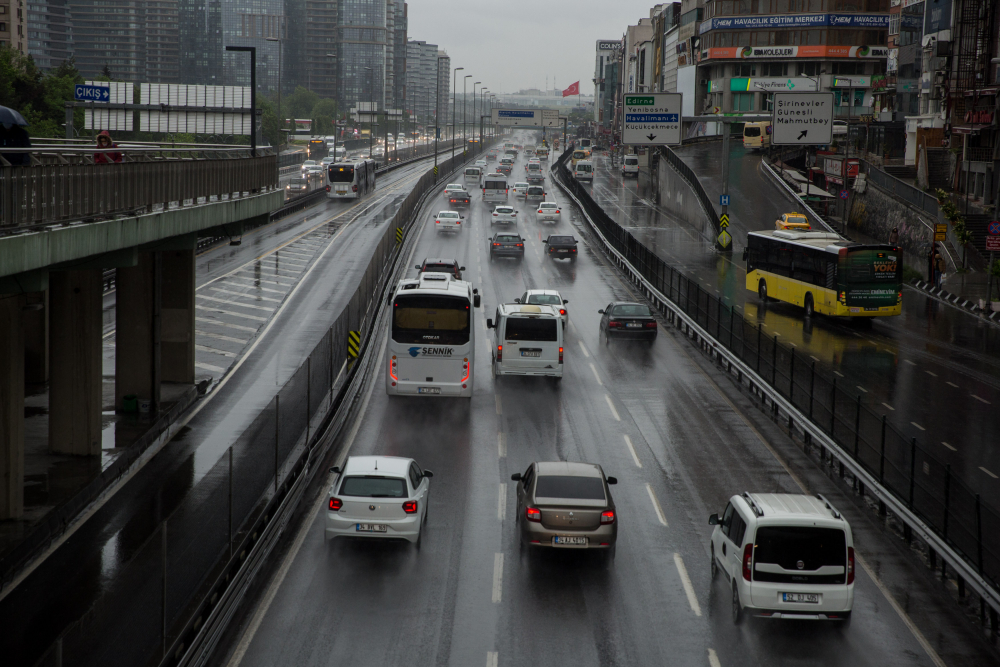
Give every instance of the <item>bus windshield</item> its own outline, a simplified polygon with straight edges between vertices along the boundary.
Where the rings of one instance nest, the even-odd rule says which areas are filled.
[[[335,183],[340,182],[352,182],[354,178],[354,167],[352,166],[343,166],[331,167],[329,170],[330,181]]]
[[[846,305],[874,307],[892,305],[896,305],[900,288],[900,271],[897,251],[889,249],[869,248],[848,249],[846,256],[841,258],[841,274],[844,278],[844,286]]]
[[[470,303],[468,299],[450,296],[409,295],[401,294],[396,297],[394,304],[392,326],[392,340],[399,343],[410,344],[436,344],[459,345],[468,343],[470,338]]]

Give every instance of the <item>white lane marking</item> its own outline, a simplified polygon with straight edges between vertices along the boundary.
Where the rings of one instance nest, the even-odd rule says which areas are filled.
[[[709,647],[708,652],[708,658],[710,667],[721,667],[721,663],[719,659],[715,650]]]
[[[198,368],[205,370],[222,373],[225,372],[226,369],[216,366],[196,361],[194,365]]]
[[[237,343],[241,344],[246,343],[247,339],[241,339],[208,332],[196,329],[195,334],[200,336],[204,336],[220,340]]]
[[[680,576],[684,590],[692,610],[696,616],[701,617],[702,613],[691,581],[682,558],[680,554],[675,552],[674,555],[674,562]]]
[[[195,346],[196,350],[202,351],[227,357],[235,358],[237,354],[202,345],[196,344]]]
[[[998,479],[998,476],[989,470],[982,466],[979,466],[980,471],[981,470],[994,479]]]
[[[922,431],[925,431],[926,429],[924,427],[917,423],[911,421],[912,426],[913,425],[917,428]]]
[[[507,486],[504,482],[499,484],[498,506],[497,511],[499,521],[504,521],[506,512],[506,506]]]
[[[251,315],[224,310],[213,306],[203,306],[195,304],[196,310],[204,311],[214,313],[219,313],[233,316],[245,319],[253,320],[262,322],[266,322],[268,318]]]
[[[904,359],[904,362],[910,365],[916,366],[917,364],[914,362],[910,360],[906,359]]]
[[[578,343],[580,347],[582,352],[587,359],[591,356],[587,350],[582,341],[578,341]]]
[[[884,402],[882,402],[882,405],[889,409],[889,410],[894,411],[895,409],[890,405]]]
[[[953,446],[946,442],[942,441],[942,443],[941,444],[947,448],[952,451],[957,451],[957,448],[953,447]]]
[[[614,417],[618,421],[622,421],[617,411],[614,406],[610,396],[606,394],[605,397],[607,403]]]
[[[632,442],[628,434],[623,434],[624,441],[637,467],[642,468],[642,465],[637,455]]]
[[[949,381],[945,381],[947,382],[945,383],[954,388],[958,388],[958,385],[953,383]]]
[[[274,306],[260,306],[238,302],[231,299],[224,299],[200,294],[196,294],[196,299],[204,299],[225,304],[229,306],[234,306],[264,311],[270,313],[274,310]]]
[[[247,268],[242,268],[235,271],[234,273],[249,273],[253,276],[254,282],[258,281],[285,287],[293,287],[296,282],[283,282],[276,279],[283,276],[276,276],[268,274],[266,279],[259,277],[262,273],[261,269]],[[221,279],[229,276],[224,276]]]
[[[603,383],[600,378],[597,370],[594,364],[590,363],[589,365],[591,369],[592,370],[596,380],[599,385],[603,386]]]
[[[195,321],[233,329],[254,333],[258,332],[258,328],[247,327],[223,322],[221,321],[210,318],[195,317]]]
[[[496,407],[496,411],[498,415],[502,415],[502,410],[501,397],[498,393],[495,396]]]
[[[663,513],[658,500],[650,484],[646,483],[646,489],[659,521],[664,526],[669,526]]]
[[[484,331],[488,331],[488,328],[485,319],[483,320],[481,320],[482,326]]]
[[[971,397],[985,404],[990,405],[990,401],[989,401],[978,396],[973,394],[970,394]]]
[[[263,301],[267,301],[276,303],[280,303],[283,299],[279,299],[241,292],[234,291],[214,286],[209,288],[214,291],[241,297],[254,299]],[[204,298],[211,298],[203,295],[198,295]]]
[[[251,643],[277,592],[280,588],[312,525],[315,516],[324,509],[327,499],[326,493],[320,495],[314,510],[302,524],[294,541],[279,569],[267,590],[265,595],[241,638],[226,667],[238,667]],[[346,459],[366,413],[374,387],[378,383],[373,380],[369,385],[367,393],[351,430],[346,439],[341,459]],[[329,473],[324,488],[330,488],[334,479],[335,473]],[[384,357],[388,336],[383,341],[378,358]]]
[[[281,278],[292,279],[297,278],[301,271],[296,269],[286,269],[282,267],[268,265],[263,263],[259,268],[253,267],[241,268],[237,272],[246,273],[251,273],[263,275],[272,278]],[[278,275],[280,271],[282,275]]]
[[[506,457],[507,453],[506,434],[503,432],[498,432],[498,454],[500,458]]]
[[[820,362],[820,359],[815,356],[811,355],[810,354],[810,358],[817,362]]]
[[[504,553],[495,553],[492,592],[492,603],[498,603],[501,601],[502,591],[503,567]]]
[[[498,652],[494,651],[487,652],[486,667],[498,667]]]
[[[926,371],[924,372],[933,377],[938,377],[937,374],[934,373],[928,370],[924,370]]]
[[[855,387],[864,393],[868,393],[868,390],[867,390],[859,385]]]
[[[844,375],[835,370],[835,371],[832,372],[843,379]]]
[[[258,291],[268,292],[283,295],[287,293],[287,290],[277,290],[261,286],[254,283],[238,282],[234,280],[232,281],[226,281],[225,285],[233,287],[241,287]],[[266,282],[270,284],[277,284],[270,281],[254,281],[257,282]],[[245,295],[245,292],[241,292],[240,295]],[[210,289],[220,289],[214,287]]]

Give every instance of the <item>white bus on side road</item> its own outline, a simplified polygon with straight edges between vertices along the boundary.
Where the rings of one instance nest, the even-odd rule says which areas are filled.
[[[449,273],[426,272],[413,279],[401,280],[389,303],[392,313],[387,351],[386,390],[388,395],[432,396],[472,398],[474,386],[474,367],[475,333],[473,310],[480,306],[480,296],[470,283],[458,279]]]
[[[374,160],[365,159],[351,162],[336,162],[326,166],[326,191],[329,199],[340,199],[361,198],[376,188],[376,164]]]

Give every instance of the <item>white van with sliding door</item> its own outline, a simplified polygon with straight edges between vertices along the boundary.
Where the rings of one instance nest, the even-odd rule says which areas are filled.
[[[574,177],[578,180],[593,180],[593,163],[589,160],[582,160],[577,162],[574,168]]]
[[[479,183],[482,175],[482,169],[476,165],[471,167],[467,167],[464,171],[464,178],[466,182],[472,182]]]
[[[560,314],[554,306],[512,303],[498,306],[495,319],[487,319],[487,327],[493,329],[494,334],[492,359],[494,375],[546,376],[560,380],[563,374],[563,328]]]

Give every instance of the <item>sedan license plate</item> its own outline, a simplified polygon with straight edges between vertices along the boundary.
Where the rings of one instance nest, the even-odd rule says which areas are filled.
[[[640,323],[627,323],[625,328],[642,328],[643,325]]]
[[[521,356],[524,357],[540,357],[541,352],[537,351],[530,351],[522,350],[521,352]]]
[[[553,539],[554,544],[565,545],[585,545],[589,542],[586,537],[565,536],[555,536]]]
[[[418,394],[441,394],[441,389],[437,387],[418,387]]]
[[[387,532],[388,526],[384,524],[377,524],[359,523],[355,525],[358,532]]]
[[[793,593],[783,593],[782,598],[784,602],[815,603],[819,603],[819,594]]]

